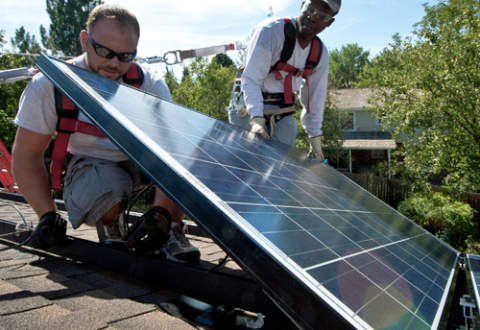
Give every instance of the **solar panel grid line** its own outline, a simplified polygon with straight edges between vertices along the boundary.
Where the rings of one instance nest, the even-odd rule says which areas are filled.
[[[355,253],[345,258],[346,257],[340,257],[337,259],[333,259],[323,263],[322,264],[314,265],[304,269],[304,270],[308,271],[316,269],[332,263],[345,260],[346,258],[358,256],[358,255],[375,251],[379,249],[384,248],[388,246],[397,244],[400,242],[392,242],[392,243],[381,246],[376,247],[369,250],[367,250]],[[404,241],[408,240],[409,239],[405,239]]]
[[[293,298],[308,288],[305,294],[320,297],[319,305],[313,296],[303,299],[330,315],[329,308],[345,320],[331,320],[360,329],[381,329],[390,322],[397,322],[405,329],[424,328],[425,323],[434,326],[441,313],[442,301],[452,280],[451,264],[455,262],[454,252],[428,237],[422,229],[334,170],[323,164],[313,166],[299,157],[297,151],[284,150],[282,145],[269,142],[268,148],[248,133],[220,123],[214,123],[206,116],[186,120],[179,115],[164,118],[167,113],[178,109],[163,103],[161,107],[162,118],[152,116],[152,122],[162,122],[160,133],[154,131],[150,122],[126,116],[124,125],[130,129],[137,124],[157,139],[163,139],[169,143],[175,142],[172,136],[178,134],[182,150],[175,151],[167,145],[159,147],[166,155],[153,151],[147,153],[166,161],[170,169],[135,160],[142,169],[182,177],[187,181],[176,187],[172,178],[158,180],[173,189],[185,194],[189,188],[202,192],[196,197],[213,204],[192,206],[197,220],[207,210],[222,217],[226,215],[227,229],[240,236],[235,239],[254,251],[264,251],[258,257],[280,274],[270,274],[258,264],[244,263],[242,258],[249,257],[244,250],[228,246],[228,235],[214,226],[220,220],[212,219],[204,228],[244,267],[256,277],[274,298],[295,320],[307,327],[324,320],[313,321],[308,305],[299,310]],[[301,291],[292,293],[280,287],[274,290],[273,284],[287,274],[300,282],[291,284]],[[125,91],[152,112],[158,101],[125,87]],[[346,277],[358,280],[362,288],[374,293],[362,296],[366,291],[352,292],[350,297],[339,291],[355,284],[342,282]],[[412,263],[433,278],[410,284],[406,279],[415,273]],[[113,92],[107,96],[114,107],[130,103]],[[418,291],[415,297],[409,295],[409,291],[395,292],[400,280],[409,284],[411,289]],[[376,313],[381,304],[388,304],[393,316],[386,318]],[[184,207],[193,202],[189,196],[182,197],[177,194],[173,199]],[[83,78],[95,85],[93,76],[78,69]],[[185,122],[190,129],[184,133],[173,128]],[[256,211],[260,218],[250,217],[246,209]],[[417,239],[423,236],[431,243],[428,247]],[[225,187],[224,174],[231,178],[230,187]],[[401,263],[397,265],[388,264],[396,258]],[[374,269],[385,275],[383,279],[374,273]],[[367,206],[376,208],[375,212],[369,212]],[[355,264],[362,260],[366,261],[363,266]],[[324,265],[308,270],[311,265]],[[337,268],[342,261],[345,269]],[[202,134],[204,139],[194,140]],[[326,208],[314,207],[318,203]],[[418,245],[419,251],[411,251]],[[253,149],[250,154],[243,150]],[[263,216],[267,221],[260,221]]]

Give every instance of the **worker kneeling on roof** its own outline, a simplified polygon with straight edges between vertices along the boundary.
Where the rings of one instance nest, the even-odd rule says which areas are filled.
[[[52,189],[63,189],[68,218],[75,230],[82,224],[97,226],[100,242],[123,239],[119,227],[119,219],[125,210],[122,201],[141,185],[144,177],[128,158],[95,126],[41,74],[37,74],[24,91],[20,101],[19,111],[15,120],[18,128],[13,150],[13,173],[20,190],[39,217],[40,221],[32,237],[32,246],[39,248],[49,248],[63,239],[66,233],[66,222],[58,213],[50,191],[49,180],[45,169],[43,154],[57,130],[57,135],[52,156]],[[171,102],[171,96],[165,83],[158,77],[134,63],[140,31],[136,17],[126,9],[111,5],[102,5],[94,8],[89,15],[85,30],[80,33],[80,40],[84,54],[70,61],[74,65],[108,78],[126,83]],[[184,224],[182,220],[185,214],[157,187],[153,206],[123,237],[126,246],[142,252],[151,252],[162,249],[170,259],[194,262],[199,260],[200,252],[188,242],[183,231]],[[66,173],[61,182],[62,165],[66,166]]]
[[[274,139],[294,147],[297,134],[297,124],[294,115],[298,108],[298,102],[301,101],[303,108],[301,119],[302,125],[308,135],[312,153],[320,160],[324,160],[321,145],[323,113],[327,90],[328,70],[328,51],[317,35],[332,24],[341,6],[341,0],[307,0],[302,3],[300,14],[297,18],[269,18],[258,25],[253,31],[244,56],[244,63],[241,67],[233,89],[232,101],[228,109],[230,123],[252,131],[267,139]],[[300,90],[299,101],[297,94]]]

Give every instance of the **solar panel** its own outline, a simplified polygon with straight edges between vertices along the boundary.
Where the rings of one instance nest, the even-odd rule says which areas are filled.
[[[467,257],[468,263],[467,261],[468,268],[470,272],[470,277],[473,284],[474,293],[475,295],[475,299],[477,302],[477,307],[480,301],[479,291],[480,287],[480,256],[478,255],[467,255]]]
[[[276,141],[266,141],[252,133],[197,112],[43,55],[36,64],[40,70],[148,176],[226,251],[264,290],[279,307],[301,328],[320,329],[438,329],[458,256],[457,252],[327,165],[308,158],[305,152],[290,148]]]

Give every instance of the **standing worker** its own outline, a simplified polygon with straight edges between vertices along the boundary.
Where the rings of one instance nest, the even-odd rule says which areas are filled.
[[[63,182],[64,199],[70,222],[75,230],[83,224],[97,227],[100,240],[121,238],[118,224],[119,218],[124,211],[122,200],[141,184],[142,174],[114,144],[64,97],[54,87],[44,75],[38,74],[31,81],[22,95],[15,123],[19,126],[17,132],[13,149],[13,174],[22,193],[40,219],[32,237],[32,246],[40,248],[49,248],[62,240],[66,233],[66,221],[58,214],[51,192],[43,155],[58,127],[58,132],[53,151],[52,186],[62,189],[61,178],[62,163],[66,164],[66,172]],[[105,77],[128,84],[169,101],[171,96],[165,83],[158,77],[134,63],[140,32],[139,24],[135,16],[127,10],[113,5],[99,5],[90,12],[85,29],[79,35],[84,54],[71,60],[72,64]],[[126,246],[142,252],[153,252],[163,247],[168,257],[183,261],[198,261],[201,253],[189,243],[183,232],[183,213],[157,186],[153,207],[134,225],[134,229],[126,242]],[[71,120],[74,127],[64,128]],[[70,156],[66,158],[67,144]]]
[[[320,161],[324,160],[322,149],[322,126],[324,107],[327,92],[328,70],[328,51],[317,35],[334,22],[334,17],[339,11],[342,0],[306,0],[302,4],[299,16],[295,18],[269,18],[258,25],[253,31],[244,56],[244,63],[240,69],[241,79],[236,81],[231,105],[228,109],[230,123],[261,135],[265,139],[274,139],[294,147],[297,135],[297,123],[294,116],[301,102],[303,106],[300,122],[308,135],[311,151]],[[239,93],[239,85],[244,93]],[[297,94],[300,90],[299,101]]]

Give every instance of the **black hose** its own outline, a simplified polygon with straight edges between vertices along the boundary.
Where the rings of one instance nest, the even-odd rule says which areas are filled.
[[[23,242],[9,247],[8,247],[0,249],[0,253],[1,252],[11,249],[23,246],[24,245],[28,242],[30,241],[31,237],[30,237],[28,238]]]
[[[155,184],[153,182],[151,183],[145,187],[139,192],[136,195],[132,200],[129,205],[124,215],[124,221],[125,231],[127,232],[129,231],[128,224],[128,219],[131,209],[138,198]]]

